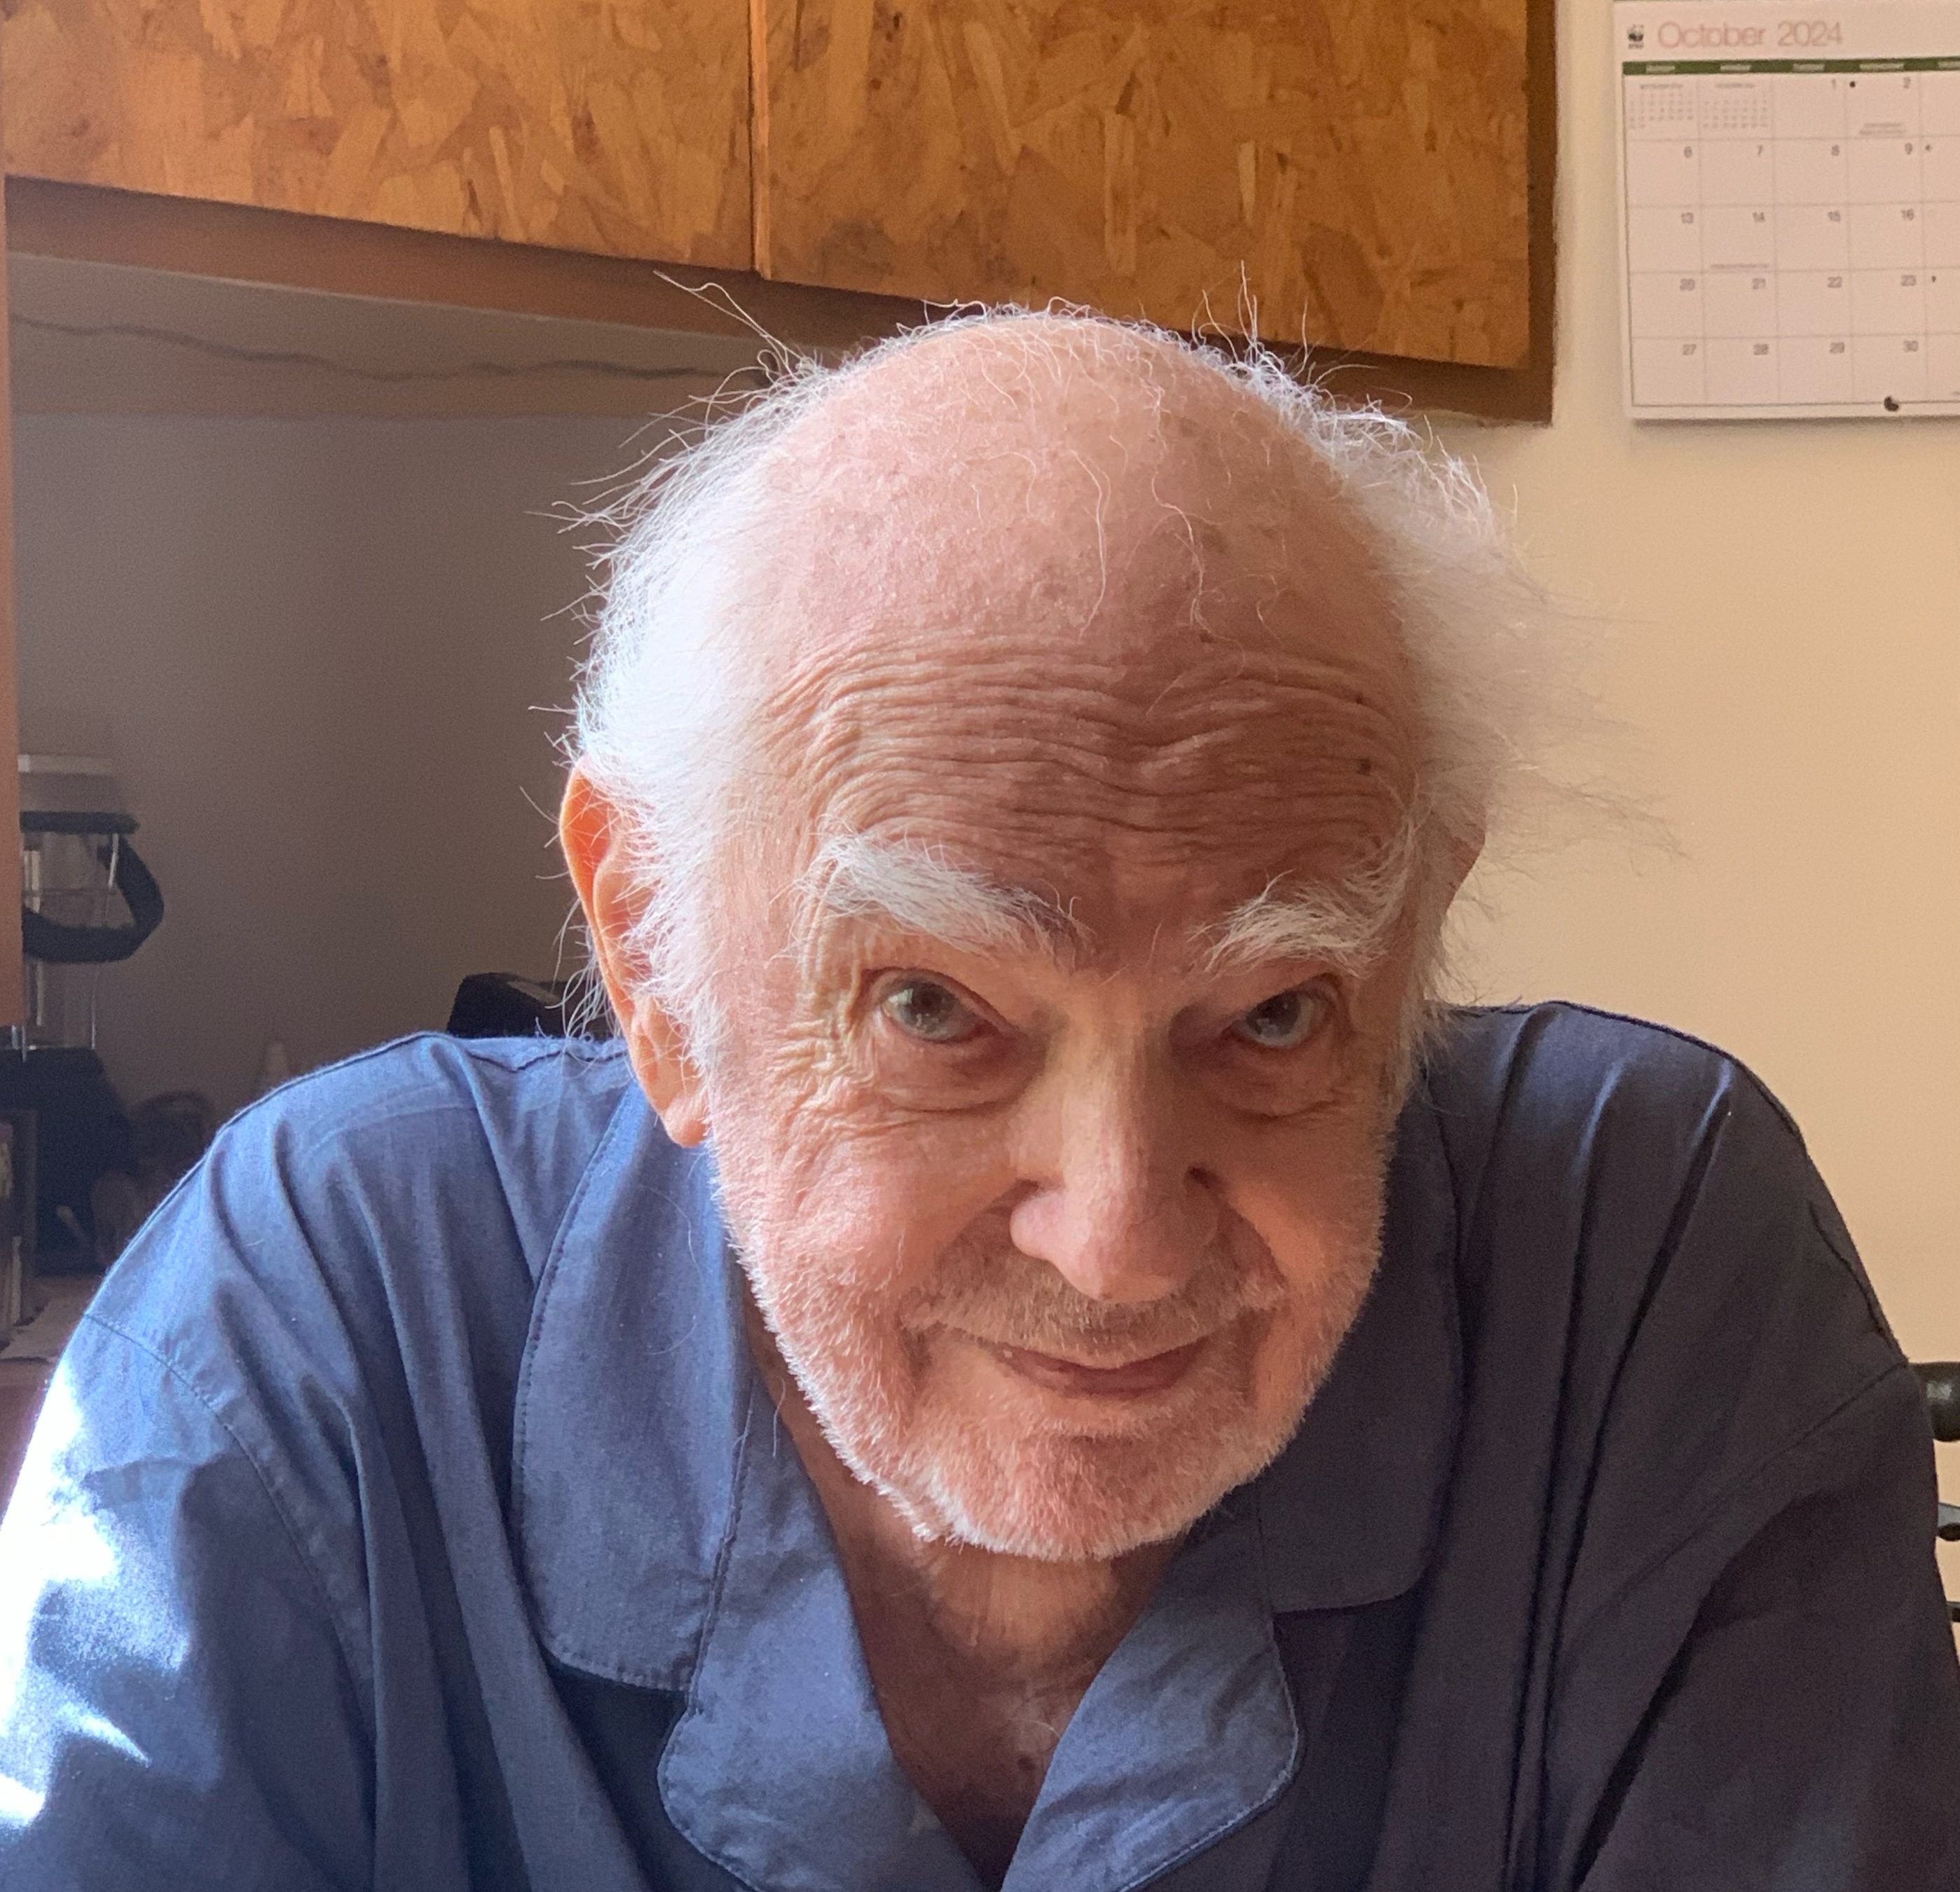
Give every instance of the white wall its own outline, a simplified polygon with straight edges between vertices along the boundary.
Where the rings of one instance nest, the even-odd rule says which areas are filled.
[[[1472,982],[1487,997],[1558,992],[1669,1020],[1739,1052],[1792,1108],[1845,1213],[1904,1346],[1917,1357],[1960,1357],[1960,421],[1633,425],[1620,413],[1613,81],[1606,0],[1561,0],[1561,320],[1557,415],[1549,430],[1456,428],[1449,437],[1514,503],[1536,568],[1555,587],[1614,624],[1599,675],[1606,710],[1628,727],[1634,782],[1671,822],[1684,851],[1678,861],[1606,845],[1497,887],[1502,922],[1473,927]]]
[[[22,415],[15,425],[24,747],[106,754],[114,760],[170,908],[164,925],[132,960],[103,975],[100,1031],[110,1072],[128,1099],[193,1084],[229,1109],[247,1096],[268,1037],[282,1038],[301,1069],[402,1032],[443,1025],[459,977],[474,969],[550,973],[570,893],[551,849],[555,717],[533,706],[563,705],[578,624],[556,614],[582,595],[584,569],[574,543],[546,513],[628,459],[627,421],[99,418]]]

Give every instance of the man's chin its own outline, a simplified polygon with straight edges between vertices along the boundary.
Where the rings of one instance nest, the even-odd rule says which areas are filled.
[[[1227,1493],[1260,1472],[1292,1435],[1322,1362],[1300,1358],[1296,1336],[1254,1317],[1172,1349],[1141,1350],[1132,1357],[1097,1364],[941,1330],[908,1359],[847,1378],[821,1371],[797,1377],[832,1448],[858,1480],[877,1491],[918,1537],[1049,1562],[1105,1560],[1179,1536]],[[813,1360],[832,1363],[848,1349],[811,1349]]]
[[[1290,1427],[1255,1428],[1248,1418],[1231,1425],[1194,1423],[1189,1413],[1158,1412],[1155,1424],[1134,1410],[1122,1417],[1104,1413],[1096,1431],[1015,1423],[1002,1413],[985,1424],[928,1427],[931,1442],[905,1454],[905,1462],[871,1480],[921,1537],[1048,1562],[1106,1560],[1179,1536],[1229,1492],[1264,1468],[1290,1435]]]

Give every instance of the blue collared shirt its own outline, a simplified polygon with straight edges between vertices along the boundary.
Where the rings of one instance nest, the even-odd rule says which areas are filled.
[[[600,1892],[975,1892],[976,1875],[892,1758],[821,1507],[749,1363],[708,1159],[666,1143],[616,1048],[423,1038],[291,1086],[234,1121],[116,1269],[62,1363],[0,1539],[0,1887]],[[1065,1731],[1006,1883],[1013,1892],[1500,1892],[1500,1888],[1893,1892],[1960,1887],[1960,1683],[1932,1560],[1931,1448],[1914,1385],[1794,1130],[1746,1072],[1690,1040],[1567,1006],[1463,1014],[1430,1062],[1398,1126],[1380,1276],[1328,1382],[1281,1459],[1201,1522]]]

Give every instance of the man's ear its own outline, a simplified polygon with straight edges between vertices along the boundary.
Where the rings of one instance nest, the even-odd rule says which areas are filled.
[[[1452,844],[1451,851],[1453,878],[1449,891],[1452,901],[1471,875],[1482,854],[1488,836],[1487,828],[1480,822],[1474,835],[1462,837]]]
[[[644,911],[650,892],[635,867],[625,819],[578,764],[571,771],[559,815],[560,842],[584,914],[593,952],[639,1083],[672,1141],[686,1146],[700,1143],[709,1127],[705,1089],[677,1021],[647,992],[645,968],[632,943],[635,924]]]

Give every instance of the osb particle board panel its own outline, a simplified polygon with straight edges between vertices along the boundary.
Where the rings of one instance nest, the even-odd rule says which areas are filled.
[[[1064,297],[1188,329],[1208,316],[1236,331],[1248,297],[1265,337],[1459,363],[1513,367],[1527,358],[1529,327],[1526,0],[756,0],[757,268],[778,278],[939,299]]]
[[[748,26],[745,0],[5,0],[5,166],[14,173],[615,255],[739,267],[749,262]]]

